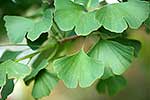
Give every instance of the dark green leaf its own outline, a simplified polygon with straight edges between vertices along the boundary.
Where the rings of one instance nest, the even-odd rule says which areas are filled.
[[[2,62],[10,59],[14,59],[22,52],[20,51],[14,51],[6,50],[3,54],[1,58],[0,57],[0,62]]]
[[[1,93],[1,97],[2,97],[0,100],[4,100],[8,98],[7,97],[13,92],[14,87],[14,83],[12,79],[8,79],[6,83],[2,89]]]
[[[101,79],[98,83],[97,86],[97,91],[100,93],[105,93],[107,91],[110,96],[112,96],[116,94],[122,90],[124,87],[125,89],[125,87],[127,84],[126,79],[124,77],[120,76],[113,76],[109,78],[104,80]]]
[[[35,50],[39,48],[48,38],[48,33],[45,33],[41,34],[39,38],[34,41],[32,41],[26,37],[28,46],[32,49]]]

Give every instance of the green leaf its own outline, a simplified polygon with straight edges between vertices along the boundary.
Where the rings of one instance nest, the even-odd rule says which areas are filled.
[[[25,83],[29,84],[31,80],[33,80],[39,72],[40,71],[45,68],[48,64],[48,61],[44,59],[44,60],[41,61],[39,65],[35,68],[31,67],[33,68],[32,71],[29,76],[28,76],[24,79]]]
[[[116,94],[122,90],[123,89],[124,89],[127,84],[126,79],[124,77],[120,76],[114,76],[107,79],[103,80],[102,79],[98,82],[97,87],[97,91],[100,93],[105,93],[107,91],[110,96],[112,96]]]
[[[1,96],[2,98],[0,100],[4,100],[8,98],[7,97],[13,92],[14,87],[14,83],[12,79],[11,80],[7,80],[7,81],[3,88],[2,87]]]
[[[81,35],[85,36],[89,34],[93,31],[98,29],[99,27],[99,25],[95,18],[95,13],[96,13],[95,11],[91,12],[86,12],[84,7],[80,5],[76,4],[69,0],[55,0],[55,5],[56,9],[55,16],[54,18],[56,22],[60,29],[64,31],[68,31],[71,30],[75,28],[75,31],[77,35]]]
[[[113,32],[120,33],[127,29],[128,27],[128,26],[133,29],[135,29],[139,28],[144,21],[148,18],[149,12],[149,8],[150,10],[148,2],[142,1],[130,1],[126,2],[113,4],[109,5],[111,4],[105,6],[97,11],[96,18],[99,22],[99,24],[100,24],[106,29]]]
[[[36,78],[35,77],[35,82],[33,87],[32,94],[34,98],[40,98],[44,96],[48,96],[53,88],[55,87],[58,82],[58,78],[54,75],[50,73],[46,70],[44,69],[45,70],[41,70]]]
[[[141,42],[137,40],[129,39],[121,37],[117,37],[119,38],[115,38],[111,40],[116,41],[124,45],[133,47],[134,49],[134,56],[137,57],[140,51],[141,47]]]
[[[3,54],[1,58],[0,57],[0,62],[2,62],[10,59],[14,59],[22,52],[20,51],[14,51],[6,50]]]
[[[22,42],[22,41],[27,33],[27,37],[31,40],[33,41],[37,39],[41,34],[49,31],[52,25],[52,13],[50,9],[48,9],[43,13],[43,17],[37,22],[34,21],[30,19],[18,16],[5,16],[4,19],[6,23],[5,24],[6,30],[7,28],[8,36],[10,40],[11,41],[15,43]]]
[[[78,4],[83,5],[88,9],[89,8],[93,8],[99,5],[99,0],[74,0],[74,2]]]
[[[54,69],[57,73],[59,78],[63,80],[65,84],[68,88],[76,88],[79,82],[79,86],[82,87],[89,87],[94,81],[102,76],[104,72],[104,67],[102,63],[90,58],[86,54],[82,49],[81,51],[73,55],[61,58],[55,61],[54,62]]]
[[[4,63],[0,64],[0,73],[1,71],[0,76],[0,86],[4,86],[6,82],[6,76],[8,76],[8,79],[14,79],[12,78],[22,79],[30,73],[30,69],[28,68],[29,67],[23,64],[18,63],[11,60],[7,60],[9,61],[5,61]]]
[[[89,53],[89,56],[95,59],[103,62],[105,66],[105,72],[103,78],[107,78],[111,76],[113,75],[111,74],[120,75],[127,70],[132,61],[132,60],[134,56],[134,49],[132,47],[123,45],[117,42],[109,40],[100,40],[91,50]]]

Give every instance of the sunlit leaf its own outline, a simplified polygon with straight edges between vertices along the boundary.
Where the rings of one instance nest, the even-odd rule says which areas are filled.
[[[79,86],[82,87],[89,87],[94,81],[102,76],[104,72],[104,65],[102,63],[90,58],[86,54],[82,49],[81,51],[73,55],[61,58],[55,61],[54,62],[54,68],[57,73],[59,78],[63,80],[65,84],[68,88],[76,88],[79,82]]]

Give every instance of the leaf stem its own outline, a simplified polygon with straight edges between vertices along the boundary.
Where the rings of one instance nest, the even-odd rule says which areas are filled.
[[[76,39],[81,37],[82,36],[72,35],[74,36],[67,37],[58,41],[61,43],[62,43],[72,40]]]

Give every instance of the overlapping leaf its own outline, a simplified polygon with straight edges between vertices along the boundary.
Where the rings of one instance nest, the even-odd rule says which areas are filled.
[[[98,29],[99,27],[99,25],[95,18],[95,11],[91,12],[87,12],[85,11],[86,9],[82,6],[74,3],[70,0],[55,0],[55,6],[56,8],[55,17],[54,17],[56,22],[60,28],[61,30],[66,31],[73,30],[71,29],[75,28],[75,32],[79,35],[84,35],[84,36],[89,34],[91,32]]]
[[[101,79],[98,83],[97,86],[97,91],[100,93],[104,93],[109,92],[107,93],[111,96],[116,94],[124,88],[126,88],[124,87],[128,84],[127,83],[124,77],[120,76],[113,76],[109,78],[104,80]]]
[[[32,71],[29,76],[28,76],[23,80],[27,83],[25,84],[29,84],[31,80],[33,80],[39,72],[43,69],[47,67],[48,63],[48,61],[44,59],[43,59],[36,68],[33,68]]]
[[[30,75],[25,78],[24,80],[27,85],[29,85],[32,80],[35,80],[34,85],[32,91],[32,96],[35,98],[41,98],[45,96],[48,96],[54,87],[58,82],[58,80],[57,76],[48,72],[45,68],[47,67],[48,63],[48,61],[44,59],[44,61],[43,59],[35,69],[33,66],[33,69]]]
[[[12,79],[8,79],[6,83],[2,89],[1,93],[1,97],[2,97],[0,100],[6,100],[9,95],[13,92],[14,87],[14,83]]]
[[[30,69],[28,68],[29,67],[23,64],[18,63],[11,60],[7,60],[9,61],[5,61],[4,63],[0,64],[0,86],[1,86],[5,85],[6,81],[6,77],[7,75],[8,79],[16,78],[17,79],[22,79],[30,73]]]
[[[141,47],[141,42],[137,40],[124,38],[119,37],[117,38],[111,39],[118,42],[124,45],[133,47],[134,49],[134,56],[137,57],[140,51]]]
[[[87,8],[88,10],[89,8],[93,8],[99,5],[99,2],[100,0],[71,0],[74,1],[76,3],[81,5],[84,5],[86,9]],[[102,0],[101,0],[102,1]]]
[[[48,71],[44,69],[45,70],[41,70],[37,76],[36,76],[32,92],[32,96],[35,98],[40,98],[44,96],[48,96],[53,88],[55,87],[58,82],[58,78],[53,74],[49,73]]]
[[[4,19],[6,23],[5,26],[7,30],[9,39],[10,39],[10,41],[17,43],[22,41],[26,34],[27,34],[27,37],[31,40],[33,41],[37,39],[42,33],[47,32],[49,31],[52,25],[52,13],[50,9],[47,9],[43,14],[43,18],[37,22],[34,21],[30,19],[18,16],[5,16]]]
[[[128,1],[128,2],[112,4],[111,5],[107,5],[97,11],[96,18],[103,27],[113,32],[120,33],[124,31],[124,30],[128,28],[128,26],[133,29],[135,29],[139,28],[142,23],[148,18],[149,12],[149,8],[150,10],[148,2],[142,1]]]
[[[0,59],[0,63],[10,59],[14,59],[22,52],[20,51],[14,51],[6,50],[3,54],[1,58]]]
[[[121,75],[122,73],[126,71],[132,61],[132,60],[134,56],[134,49],[132,47],[126,46],[114,41],[108,40],[100,40],[92,49],[89,53],[89,56],[94,58],[95,59],[103,62],[105,66],[105,72],[103,78],[107,78],[113,75],[113,74],[117,75]]]
[[[54,68],[57,73],[59,78],[63,80],[66,86],[70,88],[76,88],[79,82],[79,86],[82,87],[89,87],[96,79],[101,77],[103,75],[104,71],[104,65],[102,63],[90,58],[90,57],[87,56],[83,50],[81,50],[81,51],[71,56],[64,57],[59,59],[54,62]]]

